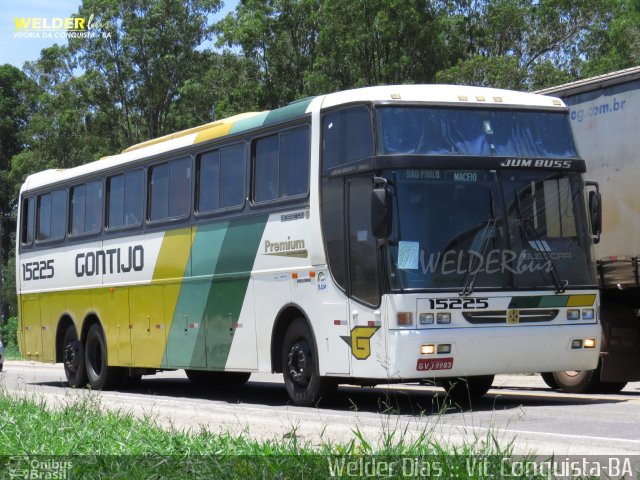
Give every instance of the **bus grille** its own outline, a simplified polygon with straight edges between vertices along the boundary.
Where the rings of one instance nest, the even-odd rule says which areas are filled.
[[[500,310],[498,311],[466,311],[462,313],[464,318],[470,323],[475,324],[506,324],[508,313],[506,310]],[[560,311],[557,309],[519,309],[519,321],[516,323],[525,323],[546,322],[554,320]]]

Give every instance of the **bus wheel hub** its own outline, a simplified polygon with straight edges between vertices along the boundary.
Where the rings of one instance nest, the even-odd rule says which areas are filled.
[[[63,354],[63,360],[66,367],[70,370],[76,370],[78,363],[79,356],[78,347],[78,341],[73,341],[65,346]]]
[[[307,355],[303,347],[299,342],[298,344],[293,345],[288,356],[288,367],[291,376],[295,382],[302,386],[306,386],[309,382],[306,373],[307,359]]]

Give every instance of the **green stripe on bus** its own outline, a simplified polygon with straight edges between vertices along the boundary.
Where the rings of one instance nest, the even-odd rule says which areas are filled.
[[[512,297],[508,309],[537,308],[539,305],[541,297],[537,296],[524,296],[520,297]]]
[[[264,124],[265,125],[273,124],[282,122],[303,116],[306,112],[308,106],[315,97],[309,97],[292,103],[284,107],[270,111],[265,119]]]
[[[260,114],[252,117],[239,120],[235,122],[230,129],[229,134],[233,134],[244,131],[260,127],[262,126],[269,112],[264,112]]]
[[[570,296],[564,295],[558,295],[556,296],[546,296],[540,297],[541,299],[539,307],[542,308],[561,307],[565,307]]]
[[[231,222],[227,230],[218,261],[215,268],[215,273],[205,309],[204,318],[205,328],[199,332],[199,340],[206,335],[206,352],[207,368],[224,370],[232,343],[235,330],[234,326],[238,321],[245,297],[252,269],[255,262],[259,244],[266,226],[268,215],[261,216],[244,219]],[[198,353],[194,351],[192,361],[197,360]]]
[[[203,316],[213,277],[228,226],[230,222],[220,222],[215,224],[194,228],[195,236],[192,246],[190,260],[192,267],[192,276],[184,278],[181,287],[169,333],[163,359],[163,367],[173,367],[206,366],[204,347],[197,348],[196,344],[199,337],[198,333],[203,327]]]
[[[224,369],[231,346],[235,329],[244,301],[248,284],[268,215],[199,227],[196,231],[191,253],[192,277],[184,278],[176,307],[163,359],[163,366],[169,368],[208,368],[220,370]]]

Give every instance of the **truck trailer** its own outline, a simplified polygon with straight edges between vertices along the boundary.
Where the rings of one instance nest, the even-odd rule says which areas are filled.
[[[595,247],[597,273],[601,294],[600,316],[603,332],[600,361],[597,369],[588,371],[546,372],[542,374],[545,381],[551,387],[575,393],[597,392],[604,393],[620,392],[627,382],[640,380],[640,284],[638,260],[640,255],[640,123],[640,66],[623,70],[546,89],[536,92],[561,97],[570,110],[571,125],[580,156],[586,161],[588,179],[598,183],[602,199],[602,235]]]

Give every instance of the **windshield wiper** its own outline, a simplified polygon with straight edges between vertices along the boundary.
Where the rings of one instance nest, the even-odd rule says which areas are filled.
[[[497,221],[495,214],[495,210],[493,198],[493,191],[489,190],[490,212],[490,217],[487,222],[483,232],[478,253],[481,259],[484,258],[484,254],[489,243],[494,234]],[[475,258],[474,256],[470,263],[469,268],[465,276],[462,289],[459,293],[460,296],[467,296],[472,293],[479,269],[475,269]]]
[[[560,279],[555,265],[547,250],[545,243],[537,232],[535,228],[531,223],[529,219],[523,216],[521,206],[520,199],[517,191],[514,191],[516,202],[518,218],[522,226],[523,248],[527,248],[525,246],[529,238],[526,231],[529,230],[533,233],[533,242],[535,245],[537,250],[546,261],[550,267],[549,272],[552,280],[556,288],[555,293],[558,294],[565,292],[565,288],[568,284],[568,281]]]

